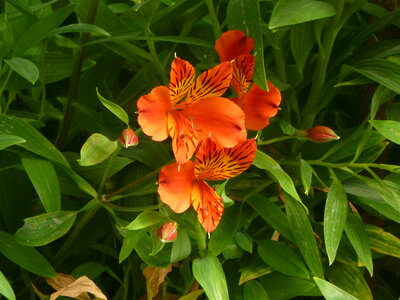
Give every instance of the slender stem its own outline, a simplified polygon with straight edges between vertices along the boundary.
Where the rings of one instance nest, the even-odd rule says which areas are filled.
[[[147,39],[147,45],[151,54],[153,58],[153,62],[158,70],[159,75],[161,79],[163,85],[168,85],[168,79],[165,73],[165,69],[161,62],[160,61],[156,50],[154,41],[149,39],[148,41]]]
[[[100,195],[103,193],[104,187],[106,181],[109,177],[110,170],[115,157],[116,157],[121,150],[121,146],[119,144],[118,147],[113,153],[110,158],[108,162],[99,186],[98,191],[98,195]]]
[[[2,95],[4,90],[7,85],[11,75],[12,71],[12,70],[10,67],[5,80],[3,83],[3,84],[0,89],[0,99]],[[1,103],[0,101],[0,114],[2,114],[2,110]]]
[[[147,210],[153,210],[159,208],[159,206],[157,205],[152,205],[141,207],[124,207],[116,205],[113,204],[107,201],[102,201],[102,204],[116,211],[131,212],[139,212]]]
[[[297,138],[297,136],[291,135],[289,136],[283,136],[279,137],[264,141],[261,141],[257,143],[258,146],[271,144],[277,142],[279,142],[285,140]]]
[[[213,0],[205,0],[207,6],[209,11],[213,27],[214,34],[216,39],[220,36],[222,32],[221,29],[216,12],[214,5]]]
[[[80,47],[76,51],[74,57],[74,62],[73,66],[72,75],[70,81],[68,98],[64,114],[64,118],[61,122],[55,144],[60,148],[63,147],[69,132],[75,110],[73,103],[78,99],[79,86],[81,73],[85,51],[85,46],[82,46],[87,43],[90,37],[90,33],[86,32],[81,35],[80,43]],[[100,0],[89,0],[88,14],[87,19],[87,24],[93,24],[95,19],[96,14],[98,5]]]

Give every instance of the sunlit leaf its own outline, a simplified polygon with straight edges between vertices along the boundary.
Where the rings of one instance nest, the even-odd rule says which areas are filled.
[[[131,230],[136,230],[148,227],[161,221],[164,217],[158,212],[150,210],[146,210],[138,215],[127,227],[126,225],[126,229]]]
[[[22,138],[17,136],[11,135],[0,135],[0,150],[2,150],[13,145],[14,145],[27,142]]]
[[[391,120],[370,120],[370,122],[378,131],[380,133],[385,137],[393,142],[397,144],[400,144],[400,122],[395,121]]]
[[[89,166],[97,164],[105,160],[117,149],[118,145],[118,141],[110,141],[106,136],[96,133],[91,135],[82,147],[80,153],[80,158],[78,161],[81,166]]]
[[[96,89],[97,95],[102,104],[111,112],[128,126],[129,126],[129,119],[128,115],[125,111],[125,110],[115,103],[108,100],[99,94],[98,90],[97,91]]]
[[[354,297],[338,287],[322,279],[315,277],[314,276],[314,280],[318,286],[325,298],[325,299],[330,300],[356,300],[358,299]]]
[[[10,284],[2,272],[0,270],[0,294],[7,298],[9,300],[15,300],[16,298],[13,290]]]

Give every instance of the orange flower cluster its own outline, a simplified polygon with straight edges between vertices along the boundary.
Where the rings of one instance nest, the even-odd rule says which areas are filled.
[[[254,139],[246,139],[247,134],[246,129],[260,130],[269,124],[269,118],[276,115],[281,99],[279,90],[267,81],[270,91],[264,91],[252,82],[254,66],[254,56],[250,53],[254,47],[253,40],[237,29],[224,33],[217,41],[215,47],[222,62],[215,67],[204,72],[196,78],[194,68],[189,62],[176,57],[171,66],[169,87],[163,86],[156,87],[148,94],[141,97],[137,102],[138,112],[138,121],[144,133],[150,136],[157,142],[172,137],[172,147],[176,162],[163,167],[160,172],[158,193],[162,202],[166,203],[175,213],[182,213],[192,205],[204,229],[210,234],[217,226],[224,210],[222,198],[203,180],[225,180],[238,175],[247,169],[253,161],[256,153],[256,143]],[[223,97],[230,85],[237,94],[236,98],[230,99]],[[196,152],[195,160],[190,160]]]

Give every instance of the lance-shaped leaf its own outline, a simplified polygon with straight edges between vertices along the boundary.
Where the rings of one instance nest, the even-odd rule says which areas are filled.
[[[125,111],[125,110],[115,103],[108,100],[101,96],[97,89],[96,88],[97,95],[101,103],[111,112],[122,121],[129,127],[129,119],[128,115]]]
[[[39,78],[39,70],[37,66],[34,63],[27,59],[19,57],[15,57],[5,61],[13,71],[14,71],[30,82],[33,85]]]
[[[346,223],[347,211],[347,199],[346,194],[343,187],[339,181],[335,180],[331,184],[325,206],[324,219],[324,233],[325,245],[329,260],[329,264],[332,264],[336,256],[336,254],[344,228]]]
[[[302,182],[305,194],[308,195],[311,187],[312,181],[312,168],[310,164],[306,161],[302,159],[300,161],[300,174],[301,182]]]
[[[96,133],[91,135],[82,147],[80,153],[80,158],[78,161],[81,166],[89,166],[97,164],[105,160],[117,149],[118,145],[118,141],[110,141],[106,136]]]
[[[51,162],[41,159],[36,158],[22,157],[22,164],[30,179],[46,211],[49,212],[59,211],[61,208],[61,197],[59,184],[57,175]]]
[[[138,215],[127,227],[126,225],[126,229],[131,230],[136,230],[148,227],[157,223],[161,221],[164,217],[158,212],[150,210],[146,210]]]
[[[0,270],[0,295],[2,295],[8,299],[9,300],[15,300],[16,298],[13,290],[10,284],[6,278]]]
[[[243,299],[246,300],[260,299],[267,300],[269,299],[267,293],[263,287],[258,281],[254,280],[247,282],[244,286],[243,295]]]
[[[66,234],[71,227],[74,223],[76,216],[76,212],[62,211],[57,211],[25,219],[23,227],[18,230],[15,234],[15,238],[22,244],[33,247],[42,246],[48,244]]]
[[[371,120],[370,122],[375,129],[386,138],[393,142],[397,144],[400,144],[400,122],[395,121],[391,120]]]
[[[0,135],[0,150],[2,150],[13,145],[14,145],[26,142],[23,138],[17,136],[11,135]]]
[[[190,255],[191,251],[191,243],[188,235],[184,229],[180,228],[179,227],[177,237],[173,244],[171,252],[171,263],[177,262],[182,260],[186,258]]]
[[[385,231],[379,227],[368,225],[366,228],[367,233],[371,247],[371,249],[377,252],[396,257],[400,258],[400,239],[390,233]]]
[[[289,223],[296,242],[306,262],[312,273],[316,276],[323,278],[323,270],[320,255],[317,244],[310,221],[303,207],[296,201],[287,195],[286,209]]]
[[[199,283],[204,290],[207,296],[211,300],[228,300],[229,298],[227,285],[225,275],[221,265],[218,259],[214,255],[207,254],[206,256],[194,260],[192,268],[193,268],[193,274],[195,278]]]
[[[15,237],[5,232],[0,232],[0,252],[10,260],[28,271],[43,277],[55,277],[56,274],[53,268],[46,259],[36,249],[19,244],[16,240]]]
[[[319,278],[315,277],[314,276],[314,280],[325,298],[325,299],[330,300],[356,300],[358,299],[354,297],[338,287],[329,282]]]

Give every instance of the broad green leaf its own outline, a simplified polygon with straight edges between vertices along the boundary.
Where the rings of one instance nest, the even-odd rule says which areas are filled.
[[[205,292],[209,300],[228,300],[229,298],[227,285],[225,275],[221,265],[217,257],[210,254],[208,254],[205,256],[200,258],[194,259],[192,268],[194,277],[199,283]]]
[[[24,219],[24,225],[15,233],[15,237],[18,242],[24,245],[34,247],[42,246],[53,242],[67,233],[74,223],[76,218],[76,212],[62,211],[57,211]]]
[[[0,135],[0,150],[2,150],[13,145],[14,145],[27,142],[22,138],[17,136],[11,135],[2,135],[4,134]]]
[[[142,239],[146,231],[142,230],[137,230],[135,231],[127,231],[125,234],[119,256],[119,263],[120,263],[126,259],[132,252],[136,246],[138,242]]]
[[[357,212],[350,211],[347,215],[346,225],[344,229],[349,240],[356,252],[360,259],[365,265],[372,277],[373,271],[373,264],[372,260],[371,251],[368,238],[365,228],[364,224],[360,216]]]
[[[303,257],[311,271],[314,275],[323,278],[324,276],[319,250],[313,232],[310,221],[304,209],[300,204],[300,203],[291,198],[289,195],[286,195],[286,207],[287,215],[291,230],[301,253],[302,253]]]
[[[300,174],[301,182],[302,182],[305,194],[308,195],[311,187],[312,181],[312,168],[310,164],[306,161],[302,159],[300,161]]]
[[[343,290],[352,295],[358,299],[372,300],[373,298],[371,291],[364,277],[364,269],[357,267],[355,263],[342,263],[335,261],[326,271],[326,275],[329,281]]]
[[[158,212],[150,210],[146,210],[138,215],[129,225],[125,227],[126,229],[131,230],[136,230],[148,227],[157,223],[161,221],[164,217]]]
[[[264,52],[262,23],[261,22],[262,18],[260,12],[260,2],[257,0],[231,0],[228,5],[227,12],[227,17],[229,29],[240,29],[248,36],[254,39],[255,46],[254,50],[254,54],[256,58],[256,61],[253,79],[258,86],[265,90],[268,90],[267,84],[267,80],[265,72]]]
[[[396,257],[400,258],[400,239],[390,233],[385,231],[379,227],[368,225],[366,228],[366,230],[371,248],[373,250],[377,252]]]
[[[51,34],[56,35],[54,34],[59,34],[77,32],[87,32],[105,36],[110,36],[110,34],[105,30],[95,25],[91,24],[80,23],[78,24],[71,24],[57,28],[57,29],[53,30]]]
[[[50,212],[59,211],[61,208],[61,197],[59,184],[58,180],[57,175],[51,162],[42,159],[34,158],[22,157],[22,164],[30,179],[46,211],[46,212]]]
[[[290,44],[292,53],[294,58],[296,62],[296,65],[301,75],[302,74],[306,62],[308,58],[315,43],[315,39],[313,35],[313,23],[304,23],[296,26],[290,31]]]
[[[330,17],[336,14],[335,9],[330,3],[321,1],[309,0],[299,0],[295,1],[289,0],[279,0],[275,6],[272,12],[271,18],[269,24],[269,28],[273,29],[284,26],[293,25],[310,21]]]
[[[370,120],[370,122],[375,129],[386,138],[397,144],[400,144],[400,122],[389,120]]]
[[[161,268],[166,267],[170,265],[170,258],[171,256],[170,251],[166,250],[167,247],[165,247],[156,255],[151,255],[152,250],[153,250],[151,238],[145,233],[140,240],[136,243],[135,248],[136,252],[143,261],[145,263],[151,266]]]
[[[278,163],[269,156],[263,152],[259,150],[257,150],[256,156],[252,164],[261,169],[263,169],[269,173],[275,178],[285,191],[298,201],[302,202],[301,201],[299,195],[298,195],[292,180],[288,174],[284,171]]]
[[[319,278],[315,277],[314,276],[314,280],[318,286],[326,300],[356,300],[358,299],[354,297],[338,287],[329,282]]]
[[[129,119],[128,115],[125,111],[125,110],[115,103],[108,100],[99,94],[98,90],[96,88],[97,95],[102,104],[111,112],[122,121],[129,127]]]
[[[234,234],[234,239],[237,244],[244,250],[250,253],[252,253],[253,247],[253,241],[249,234],[248,234],[244,231],[242,232],[236,232],[235,236]]]
[[[208,247],[211,253],[212,253],[216,256],[220,254],[233,237],[236,232],[240,222],[241,212],[241,205],[235,205],[227,209],[226,209],[221,219],[220,223],[214,231],[212,232]]]
[[[91,166],[100,163],[106,159],[117,149],[118,145],[118,141],[110,141],[107,137],[103,135],[98,133],[93,133],[88,139],[82,147],[80,153],[80,158],[78,161],[81,166]]]
[[[24,53],[28,49],[33,47],[39,43],[45,38],[49,36],[53,30],[59,26],[74,10],[74,5],[68,5],[55,11],[51,14],[42,18],[32,25],[18,40],[15,46],[14,51],[14,56],[19,56]]]
[[[395,97],[396,93],[389,89],[381,85],[375,90],[371,102],[371,114],[370,118],[372,121],[375,117],[380,105],[381,105],[388,101],[394,97]]]
[[[244,285],[243,294],[243,299],[246,300],[252,300],[257,299],[268,300],[269,298],[267,294],[267,293],[263,287],[258,281],[254,280],[248,282]]]
[[[39,78],[39,70],[37,66],[34,63],[27,59],[19,57],[14,57],[5,61],[13,71],[14,71],[30,82],[33,86],[35,83]]]
[[[258,253],[263,260],[270,266],[274,269],[284,274],[291,276],[300,278],[309,279],[309,274],[303,262],[297,254],[292,250],[284,243],[271,240],[263,240],[258,243]]]
[[[21,245],[16,241],[15,237],[5,232],[0,231],[0,252],[10,260],[28,271],[43,277],[56,277],[56,274],[53,268],[46,259],[36,249],[26,246]]]
[[[331,185],[328,194],[325,206],[324,215],[324,233],[325,247],[328,255],[329,261],[330,266],[335,259],[337,250],[339,245],[342,234],[346,223],[347,211],[347,199],[345,191],[343,187],[339,181],[334,180]]]
[[[24,143],[18,144],[18,146],[22,147],[45,158],[69,168],[69,164],[61,152],[40,133],[34,128],[29,124],[17,117],[4,115],[0,115],[0,134],[5,135],[13,135],[18,136],[27,141]]]
[[[400,64],[385,59],[379,58],[372,59],[363,60],[357,63],[350,67],[353,71],[357,72],[370,79],[375,81],[400,95]]]
[[[0,295],[2,295],[8,299],[9,300],[15,300],[16,298],[13,290],[10,284],[6,278],[0,270]]]
[[[256,212],[269,224],[277,231],[283,235],[289,240],[294,241],[294,240],[289,224],[286,214],[276,205],[268,199],[259,195],[254,196],[249,198],[246,202],[254,209],[255,213]]]
[[[185,230],[181,228],[178,228],[178,235],[176,239],[173,243],[171,253],[171,263],[177,262],[182,260],[186,258],[190,255],[191,251],[191,242]]]

